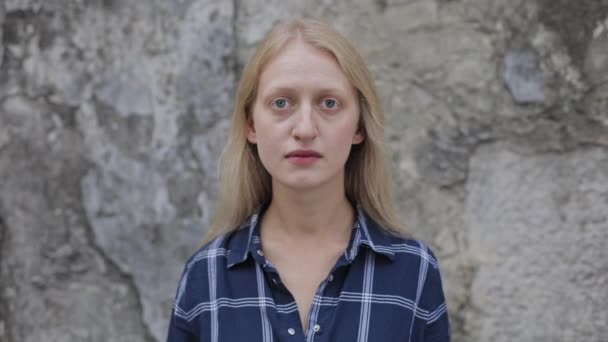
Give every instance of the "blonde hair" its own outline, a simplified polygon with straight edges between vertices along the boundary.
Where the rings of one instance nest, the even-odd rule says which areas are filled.
[[[299,19],[291,22],[277,24],[265,37],[244,69],[237,90],[229,140],[220,158],[220,195],[218,209],[204,242],[237,228],[261,205],[270,201],[272,196],[271,177],[257,157],[257,149],[246,138],[248,116],[256,98],[258,79],[265,65],[291,41],[298,38],[315,47],[332,54],[335,58],[346,76],[358,92],[361,112],[359,123],[365,137],[363,143],[353,146],[345,166],[345,184],[346,194],[350,201],[358,204],[368,216],[388,232],[397,235],[406,235],[410,232],[401,224],[397,215],[392,190],[392,178],[389,165],[385,156],[384,131],[385,115],[376,91],[373,78],[362,57],[353,45],[342,35],[329,25],[316,19]]]

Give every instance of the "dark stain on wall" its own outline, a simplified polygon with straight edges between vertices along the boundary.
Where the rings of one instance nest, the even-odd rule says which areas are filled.
[[[0,293],[0,341],[9,342],[6,333],[7,315],[8,309],[2,293]],[[3,257],[4,243],[4,239],[6,228],[2,215],[0,217],[0,284],[4,284],[6,283],[3,277],[4,273],[2,269],[4,266],[2,263]],[[0,204],[0,215],[2,214],[1,202]],[[0,291],[4,288],[0,287]]]
[[[559,34],[567,48],[574,64],[581,66],[585,58],[588,45],[592,37],[593,31],[600,21],[604,20],[608,14],[608,0],[585,0],[581,1],[565,0],[538,0],[540,8],[539,11],[539,20],[552,30]]]

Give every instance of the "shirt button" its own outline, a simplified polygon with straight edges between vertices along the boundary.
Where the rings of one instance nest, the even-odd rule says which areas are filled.
[[[331,281],[329,282],[333,281],[333,276],[331,273],[328,277],[328,281]]]
[[[293,335],[291,336],[295,335],[295,330],[293,328],[289,328],[288,331],[289,335]]]
[[[273,278],[272,280],[275,286],[276,284],[278,287],[278,282],[276,278]]]
[[[319,332],[321,328],[320,325],[316,324],[313,328],[314,332]]]
[[[264,254],[262,250],[257,250],[257,254],[261,256],[264,256]]]

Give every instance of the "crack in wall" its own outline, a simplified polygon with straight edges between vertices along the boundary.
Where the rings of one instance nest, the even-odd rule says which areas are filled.
[[[457,307],[452,309],[451,312],[458,313],[450,316],[451,323],[454,328],[456,334],[461,336],[463,340],[469,340],[475,329],[474,324],[471,325],[469,312],[477,310],[473,304],[472,298],[473,294],[473,284],[476,274],[479,269],[479,265],[463,264],[462,268],[465,274],[462,278],[464,281],[463,287],[465,291],[461,299],[461,303]]]
[[[3,37],[3,32],[5,16],[5,11],[4,2],[0,4],[0,68],[1,68],[3,64],[4,54]]]
[[[233,46],[233,51],[232,55],[233,61],[233,66],[232,71],[235,77],[235,82],[239,83],[238,82],[244,65],[241,65],[238,57],[239,47],[238,21],[239,0],[233,0],[232,4],[233,8],[232,25],[232,36],[234,45]],[[236,86],[235,91],[236,93]]]
[[[0,286],[0,342],[9,342],[8,337],[7,331],[8,327],[8,305],[5,300],[4,295],[5,290],[3,286]],[[4,245],[6,237],[7,232],[7,228],[5,222],[3,218],[2,213],[1,202],[0,204],[0,284],[7,284],[7,282],[4,278],[4,272],[3,255],[5,250]]]
[[[140,321],[144,331],[144,339],[148,342],[158,342],[153,335],[150,328],[143,318],[143,304],[140,292],[136,285],[132,275],[121,270],[120,268],[97,242],[90,222],[88,220],[84,208],[78,208],[79,211],[85,219],[85,223],[83,225],[85,228],[87,238],[89,242],[89,247],[99,254],[106,264],[108,268],[107,272],[113,276],[115,280],[119,281],[124,284],[129,288],[130,292],[134,294],[135,298],[136,308],[139,314]]]

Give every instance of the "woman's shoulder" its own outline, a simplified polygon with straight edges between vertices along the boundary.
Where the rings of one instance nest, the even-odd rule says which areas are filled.
[[[420,264],[421,267],[428,267],[439,270],[439,263],[434,252],[424,240],[415,237],[408,231],[394,227],[390,229],[384,224],[374,219],[365,212],[359,209],[359,219],[360,225],[363,229],[363,235],[371,242],[372,248],[378,252],[387,256],[398,266],[403,265],[410,269],[415,264]]]
[[[186,261],[184,273],[187,274],[195,270],[199,274],[207,268],[210,260],[215,264],[217,264],[219,260],[217,259],[225,259],[229,256],[231,240],[240,232],[241,227],[237,228],[219,235],[206,242],[195,251]]]
[[[175,315],[187,321],[190,321],[204,311],[206,306],[210,301],[211,280],[215,281],[222,278],[220,274],[226,266],[227,262],[227,258],[230,254],[228,246],[232,237],[236,234],[236,229],[222,234],[205,243],[189,257],[185,264],[179,283],[178,289],[174,304],[174,311]]]
[[[389,250],[393,252],[396,260],[403,262],[410,262],[415,261],[416,263],[425,264],[434,269],[439,270],[439,261],[433,249],[423,240],[408,236],[398,235],[391,235],[389,242],[390,245]]]
[[[393,238],[391,242],[391,249],[394,254],[394,261],[392,264],[400,270],[399,274],[402,274],[412,286],[410,289],[415,289],[418,294],[415,298],[420,299],[420,307],[428,313],[429,323],[433,322],[446,312],[447,307],[443,290],[442,279],[439,262],[432,248],[422,240],[409,237],[398,236]]]

